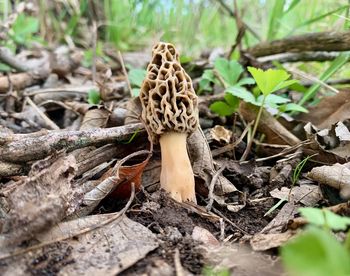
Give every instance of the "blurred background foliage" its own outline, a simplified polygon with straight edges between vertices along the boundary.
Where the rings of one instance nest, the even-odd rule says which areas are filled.
[[[7,37],[1,38],[0,43],[15,51],[18,46],[28,47],[36,43],[51,47],[64,43],[73,47],[77,46],[85,49],[85,64],[90,65],[94,48],[97,56],[104,58],[105,48],[113,50],[117,49],[123,52],[132,51],[137,51],[149,48],[157,41],[161,40],[174,43],[180,51],[184,60],[191,60],[197,58],[204,53],[208,53],[214,48],[219,47],[227,51],[235,42],[238,30],[236,21],[232,14],[236,12],[249,29],[245,33],[242,42],[243,50],[264,41],[268,41],[309,32],[340,31],[347,30],[350,25],[349,12],[350,0],[237,0],[237,12],[234,8],[234,0],[75,0],[63,0],[49,1],[43,0],[21,1],[0,0],[0,17],[2,22],[6,22],[20,4],[26,3],[27,7],[26,12],[19,15],[9,31]],[[329,62],[296,63],[299,70],[306,72],[312,72],[317,76],[332,64]],[[342,67],[341,73],[337,70],[335,77],[350,78],[350,71],[347,64]],[[93,46],[94,40],[94,33],[98,33],[97,45]],[[233,57],[238,58],[238,50]],[[32,10],[27,10],[31,3]]]
[[[227,47],[234,44],[237,31],[235,20],[224,6],[233,11],[233,0],[124,0],[59,0],[55,1],[37,0],[32,2],[34,7],[40,7],[34,18],[37,23],[31,22],[32,31],[39,27],[41,36],[49,43],[58,42],[71,39],[75,43],[84,47],[91,33],[87,28],[94,21],[96,22],[100,39],[111,43],[123,51],[135,50],[140,49],[159,39],[175,43],[180,46],[187,55],[198,55],[201,51],[218,46]],[[349,0],[237,0],[238,11],[241,18],[259,37],[261,41],[272,40],[306,32],[329,31],[333,30],[340,31],[349,28]],[[14,6],[22,1],[0,0],[0,10],[2,21],[6,20],[12,12]],[[259,39],[248,32],[243,41],[243,46],[248,47],[259,42]]]

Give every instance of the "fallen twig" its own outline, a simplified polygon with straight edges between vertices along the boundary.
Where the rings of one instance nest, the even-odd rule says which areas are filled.
[[[272,55],[281,53],[292,52],[317,51],[346,51],[350,50],[350,30],[345,32],[326,32],[310,33],[297,36],[293,36],[283,39],[277,40],[270,42],[265,42],[257,44],[257,45],[247,49],[248,53],[255,57],[259,57]]]
[[[0,61],[5,64],[6,64],[12,68],[20,72],[26,72],[30,70],[30,69],[26,64],[19,60],[12,54],[10,50],[4,47],[0,47]]]
[[[76,149],[99,144],[102,143],[111,143],[126,139],[135,132],[144,129],[143,124],[138,123],[119,127],[74,131],[67,131],[63,130],[53,131],[42,131],[30,134],[14,134],[0,133],[0,160],[17,163],[22,162],[41,159],[49,155],[58,150],[65,149],[70,151]]]

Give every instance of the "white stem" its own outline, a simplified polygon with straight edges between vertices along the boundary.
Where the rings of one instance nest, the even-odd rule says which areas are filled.
[[[170,194],[171,197],[178,201],[191,201],[196,202],[195,191],[195,184],[193,172],[187,151],[186,143],[187,133],[168,132],[160,136],[160,142],[162,159],[162,163],[160,179],[161,188]]]

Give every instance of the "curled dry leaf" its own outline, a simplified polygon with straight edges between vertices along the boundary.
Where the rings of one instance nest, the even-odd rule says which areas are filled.
[[[345,157],[350,154],[350,146],[347,152],[347,150],[339,146],[339,138],[335,137],[335,135],[327,129],[321,130],[318,129],[310,123],[309,123],[304,126],[305,132],[309,142],[303,149],[304,154],[308,156],[313,155],[313,156],[310,160],[323,164],[345,163],[346,161]],[[325,149],[331,147],[332,149]],[[344,145],[347,147],[347,144]]]
[[[81,125],[80,130],[94,129],[95,128],[105,127],[108,120],[111,112],[108,110],[103,106],[91,106],[87,112],[86,112]]]
[[[323,166],[314,168],[308,173],[308,177],[323,184],[330,186],[339,190],[341,197],[345,199],[350,199],[350,169],[346,165],[337,163],[331,166]]]
[[[148,153],[148,155],[146,159],[140,163],[128,166],[121,166],[117,173],[119,178],[117,187],[115,189],[112,193],[111,196],[117,198],[125,199],[129,197],[131,192],[131,184],[134,183],[136,191],[140,191],[141,184],[142,174],[151,156],[151,153]]]
[[[209,131],[213,139],[218,142],[220,143],[224,142],[226,144],[230,143],[232,136],[232,131],[231,131],[220,125],[217,125]]]
[[[142,150],[131,154],[116,163],[116,165],[105,173],[100,179],[99,184],[95,184],[92,190],[85,194],[83,200],[83,204],[80,209],[76,211],[75,215],[81,216],[86,215],[92,212],[103,199],[110,194],[113,197],[117,199],[126,199],[130,197],[131,191],[131,185],[134,184],[135,190],[139,192],[141,185],[141,179],[143,171],[147,164],[151,156],[151,152],[146,150]],[[147,155],[146,159],[140,163],[128,166],[122,166],[125,162],[137,156]]]
[[[294,218],[297,213],[298,213],[298,209],[299,205],[295,205],[294,202],[287,202],[282,208],[274,219],[260,231],[260,234],[277,234],[281,233],[284,228],[288,225],[288,221]]]

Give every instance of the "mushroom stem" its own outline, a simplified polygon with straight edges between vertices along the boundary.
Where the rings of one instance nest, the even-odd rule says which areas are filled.
[[[161,148],[161,157],[162,155],[160,182],[162,188],[169,193],[171,197],[180,202],[187,201],[191,201],[196,203],[195,190],[195,184],[193,171],[191,165],[187,151],[186,143],[187,133],[168,132],[161,135],[159,140]]]

